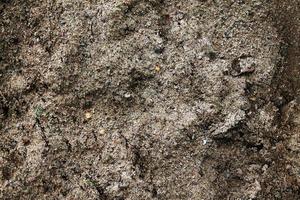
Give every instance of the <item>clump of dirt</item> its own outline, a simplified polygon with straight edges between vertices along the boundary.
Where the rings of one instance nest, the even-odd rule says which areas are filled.
[[[0,163],[0,199],[7,199],[299,199],[299,159],[297,155],[299,148],[298,135],[300,124],[299,87],[299,35],[299,3],[295,0],[285,2],[256,0],[250,1],[147,0],[99,1],[88,0],[70,1],[23,1],[8,0],[0,2]]]

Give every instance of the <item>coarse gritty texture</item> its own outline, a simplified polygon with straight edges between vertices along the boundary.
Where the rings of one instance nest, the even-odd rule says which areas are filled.
[[[0,0],[0,185],[0,199],[124,199],[133,200],[168,199],[172,200],[181,199],[299,199],[300,142],[299,137],[300,124],[299,75],[300,2],[296,0],[282,2],[275,0],[84,0]]]

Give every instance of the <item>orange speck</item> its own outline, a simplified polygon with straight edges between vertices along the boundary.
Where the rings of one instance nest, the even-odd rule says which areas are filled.
[[[160,66],[156,65],[155,67],[155,71],[159,72],[161,70]]]

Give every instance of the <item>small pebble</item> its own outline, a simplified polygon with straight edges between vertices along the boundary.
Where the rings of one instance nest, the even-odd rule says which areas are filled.
[[[160,66],[157,65],[155,68],[155,71],[159,72],[160,70]]]
[[[105,129],[100,129],[99,134],[104,135],[105,133]]]
[[[86,119],[90,119],[92,116],[93,115],[89,112],[87,112],[86,114],[85,112],[85,117]]]
[[[123,96],[126,98],[130,98],[131,96],[131,94],[129,93],[127,93]]]

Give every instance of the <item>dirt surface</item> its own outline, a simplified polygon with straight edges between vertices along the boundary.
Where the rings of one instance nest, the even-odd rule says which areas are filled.
[[[113,199],[120,200],[185,199],[198,200],[239,199],[243,200],[254,199],[300,199],[300,40],[300,0],[294,0],[170,0],[56,0],[52,1],[28,0],[0,0],[0,199]]]

